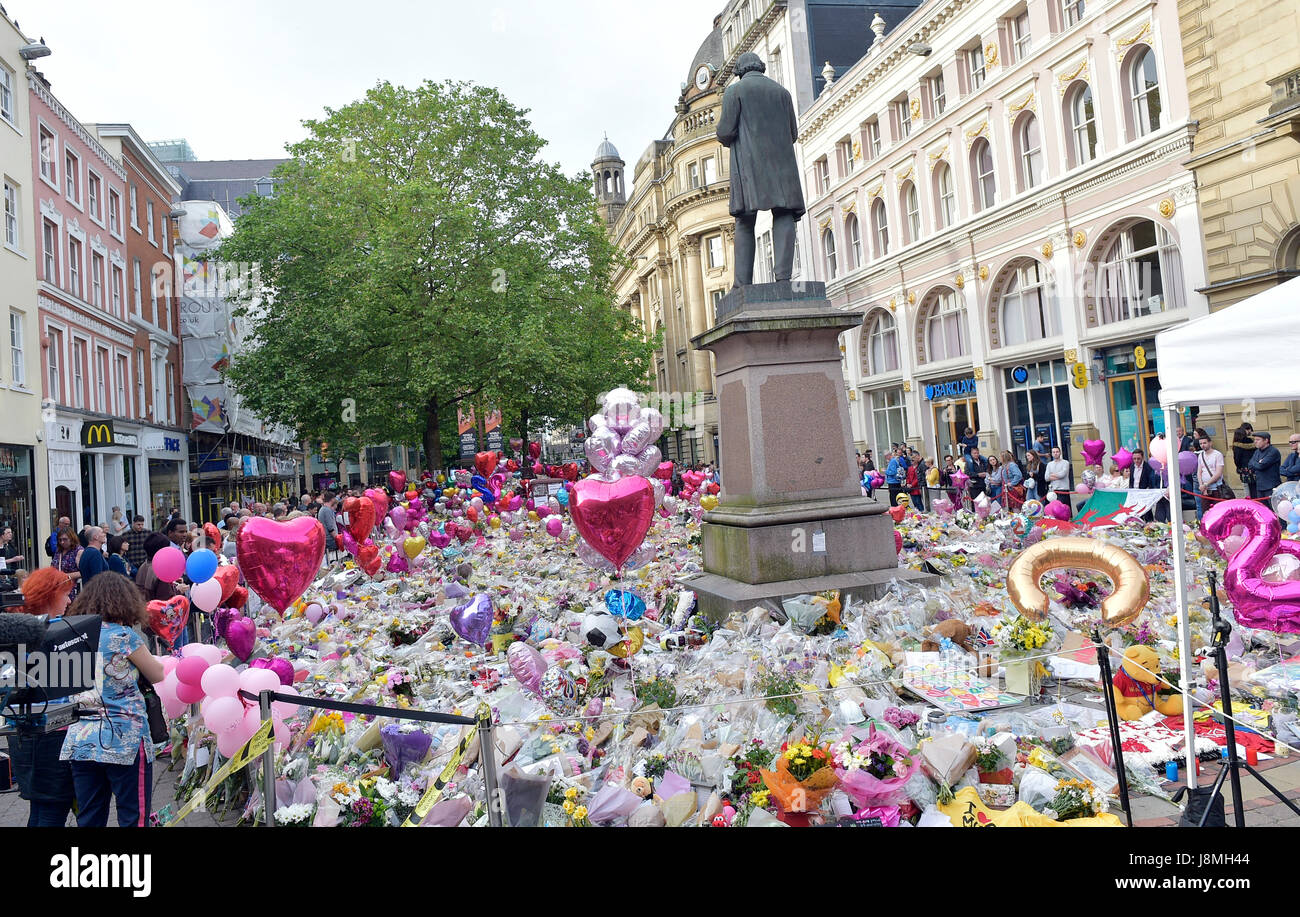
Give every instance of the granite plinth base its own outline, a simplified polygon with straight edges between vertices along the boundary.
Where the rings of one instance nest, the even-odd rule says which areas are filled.
[[[695,592],[698,612],[719,623],[734,611],[745,612],[756,606],[780,610],[782,600],[803,594],[811,594],[832,589],[840,591],[842,601],[873,601],[882,597],[892,580],[920,585],[935,585],[940,579],[934,574],[903,568],[892,568],[757,584],[744,583],[714,574],[705,573],[680,581],[680,585]]]

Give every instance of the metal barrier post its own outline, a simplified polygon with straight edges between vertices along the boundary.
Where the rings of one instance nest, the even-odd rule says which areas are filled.
[[[491,709],[485,704],[480,704],[477,713],[480,747],[480,757],[484,771],[484,784],[488,813],[489,827],[503,827],[503,813],[504,805],[498,789],[494,755],[495,751]]]
[[[276,802],[274,760],[275,752],[274,740],[262,755],[264,805],[266,818],[265,827],[275,827],[274,811]],[[272,720],[271,703],[272,691],[264,690],[259,694],[259,704],[262,723]]]

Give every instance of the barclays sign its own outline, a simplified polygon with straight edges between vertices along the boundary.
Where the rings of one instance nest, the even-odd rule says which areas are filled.
[[[925,400],[930,400],[970,396],[976,394],[976,380],[974,376],[968,378],[925,386]]]

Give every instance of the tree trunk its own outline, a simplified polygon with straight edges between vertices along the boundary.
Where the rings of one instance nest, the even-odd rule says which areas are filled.
[[[520,434],[523,442],[522,475],[523,479],[531,479],[535,476],[532,469],[533,461],[530,454],[529,447],[528,424],[529,414],[527,408],[522,408],[520,416]]]
[[[439,412],[436,398],[430,398],[425,407],[425,426],[423,434],[423,448],[425,455],[425,459],[430,471],[435,475],[444,468],[442,453]]]

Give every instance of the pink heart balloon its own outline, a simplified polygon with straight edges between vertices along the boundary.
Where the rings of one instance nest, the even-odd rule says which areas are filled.
[[[407,558],[403,551],[395,551],[388,560],[387,568],[390,572],[399,573],[406,573],[410,572],[410,566]]]
[[[295,671],[292,665],[288,660],[278,657],[253,659],[249,667],[267,669],[276,674],[282,685],[293,685],[295,676]]]
[[[654,505],[654,491],[647,479],[637,476],[629,476],[614,482],[585,478],[574,485],[569,507],[575,526],[591,547],[617,567],[621,567],[642,543],[653,521]]]
[[[233,654],[242,661],[247,661],[252,654],[256,638],[256,625],[252,619],[242,617],[231,621],[227,629],[226,638],[227,645]]]
[[[394,492],[399,494],[403,492],[406,484],[407,478],[405,472],[399,471],[390,471],[388,475],[388,479],[390,487]]]
[[[430,543],[439,549],[443,549],[449,546],[452,540],[452,536],[441,532],[435,532],[430,534],[429,539]]]
[[[320,571],[325,552],[325,530],[318,520],[308,515],[283,523],[262,517],[250,517],[240,526],[236,539],[237,555],[240,568],[247,583],[263,600],[282,613],[299,597]]]
[[[548,667],[548,663],[541,653],[531,646],[517,640],[511,643],[507,651],[507,659],[511,672],[518,681],[534,694],[540,694],[540,679]]]
[[[381,520],[387,515],[389,506],[389,499],[387,493],[380,489],[374,488],[365,490],[365,496],[371,499],[375,507],[375,514],[376,518]]]
[[[408,522],[408,514],[406,509],[401,504],[393,507],[389,515],[396,526],[399,530],[404,530]]]

